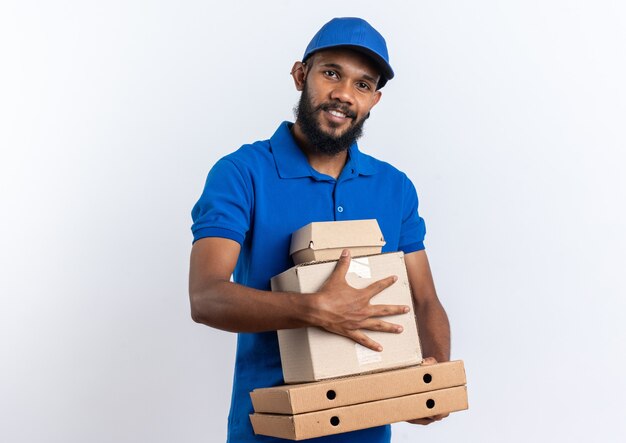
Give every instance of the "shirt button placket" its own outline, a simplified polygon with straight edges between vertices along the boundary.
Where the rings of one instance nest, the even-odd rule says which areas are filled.
[[[335,220],[345,220],[347,215],[345,211],[345,202],[343,202],[344,196],[343,198],[342,188],[340,183],[336,183],[334,193],[334,204]]]

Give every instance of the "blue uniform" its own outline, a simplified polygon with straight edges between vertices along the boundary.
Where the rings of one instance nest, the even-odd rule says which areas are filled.
[[[406,175],[390,165],[360,152],[355,142],[349,149],[347,162],[338,179],[319,173],[312,168],[290,132],[291,123],[283,122],[270,139],[247,145],[219,160],[210,171],[202,194],[192,211],[194,241],[206,237],[221,237],[237,241],[242,247],[233,277],[235,282],[261,290],[270,290],[270,278],[293,266],[289,253],[291,233],[309,223],[319,221],[374,219],[378,221],[386,242],[382,252],[402,251],[408,253],[424,249],[425,224],[418,212],[418,199],[413,185]],[[233,390],[228,425],[228,442],[286,442],[286,440],[254,436],[248,415],[253,411],[249,394],[255,388],[284,384],[276,331],[261,333],[238,333],[238,339]],[[366,430],[309,440],[313,442],[356,442],[381,443],[390,441],[390,426],[384,426]]]

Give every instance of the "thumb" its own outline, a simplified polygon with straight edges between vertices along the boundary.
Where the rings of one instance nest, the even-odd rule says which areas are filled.
[[[422,364],[425,365],[432,365],[438,363],[436,359],[433,357],[425,357],[423,360]]]
[[[333,272],[330,277],[330,279],[339,279],[344,280],[350,266],[351,258],[349,249],[344,249],[337,263]]]

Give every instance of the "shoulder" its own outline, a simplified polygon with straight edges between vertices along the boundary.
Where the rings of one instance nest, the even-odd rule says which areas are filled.
[[[380,177],[388,181],[396,182],[405,184],[406,183],[410,184],[411,182],[406,173],[389,163],[385,161],[376,158],[366,153],[360,152],[359,161],[364,170],[380,175]]]
[[[229,174],[238,174],[246,180],[275,169],[269,140],[262,140],[243,145],[236,150],[220,158],[213,166],[210,173],[214,175]]]
[[[235,151],[221,158],[217,163],[229,163],[241,170],[252,171],[257,167],[269,162],[272,161],[272,157],[269,140],[263,140],[243,145]]]

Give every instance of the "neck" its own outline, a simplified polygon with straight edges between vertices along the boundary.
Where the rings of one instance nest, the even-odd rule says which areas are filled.
[[[322,174],[328,175],[336,179],[338,178],[346,163],[348,155],[347,150],[342,151],[335,155],[329,155],[321,153],[313,146],[310,143],[302,131],[300,126],[297,121],[292,128],[292,133],[297,144],[307,158],[309,163],[313,169]]]

